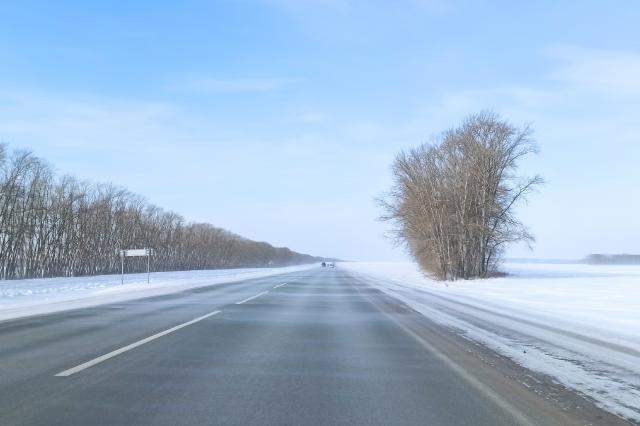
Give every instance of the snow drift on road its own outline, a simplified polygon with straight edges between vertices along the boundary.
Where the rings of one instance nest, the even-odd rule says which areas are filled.
[[[640,421],[640,266],[565,264],[506,264],[504,269],[509,273],[509,277],[446,283],[432,280],[424,276],[414,263],[340,263],[340,267],[358,275],[367,277],[376,287],[439,323],[457,328],[463,336],[486,345],[509,357],[527,368],[552,376],[561,383],[590,397],[604,408],[633,420]]]
[[[85,277],[57,278],[0,281],[0,320],[53,312],[160,295],[187,290],[192,288],[264,277],[309,269],[318,265],[312,264],[278,268],[253,268],[151,273],[151,283],[147,284],[147,273],[125,275],[125,284],[121,285],[121,275],[105,275]]]

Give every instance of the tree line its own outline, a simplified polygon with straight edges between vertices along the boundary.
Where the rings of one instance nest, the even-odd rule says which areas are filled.
[[[164,210],[148,202],[142,197],[114,185],[89,183],[70,176],[56,177],[46,162],[27,151],[9,152],[5,144],[0,144],[0,279],[39,277],[94,275],[120,272],[119,249],[153,247],[152,268],[157,271],[251,267],[282,266],[314,262],[321,259],[282,248],[274,247],[267,243],[253,241],[207,223],[190,223],[176,213]],[[131,272],[146,270],[146,259],[128,258],[127,269]]]
[[[422,268],[441,279],[466,279],[489,276],[496,273],[501,256],[508,244],[524,241],[531,244],[533,237],[515,215],[514,207],[543,181],[539,176],[523,177],[518,174],[518,167],[522,159],[537,151],[530,127],[515,127],[490,111],[468,117],[460,126],[446,131],[433,142],[398,154],[392,168],[394,182],[391,192],[380,200],[384,211],[382,219],[394,223],[394,237],[407,248]]]
[[[606,265],[614,265],[618,264],[623,265],[636,265],[640,264],[640,255],[636,254],[590,254],[582,261],[587,264]]]

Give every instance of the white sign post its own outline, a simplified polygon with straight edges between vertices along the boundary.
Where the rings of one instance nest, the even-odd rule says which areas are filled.
[[[124,284],[124,257],[147,257],[147,282],[150,283],[150,258],[153,253],[153,249],[147,248],[143,249],[130,249],[120,250],[121,264],[121,284]]]

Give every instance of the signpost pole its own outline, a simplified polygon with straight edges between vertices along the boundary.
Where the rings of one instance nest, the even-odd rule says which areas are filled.
[[[151,249],[147,249],[147,257],[148,263],[147,261],[148,272],[147,276],[148,280],[147,281],[149,285],[150,281],[150,265]]]
[[[121,285],[125,284],[124,283],[124,261],[125,253],[122,249],[120,253],[121,261]]]

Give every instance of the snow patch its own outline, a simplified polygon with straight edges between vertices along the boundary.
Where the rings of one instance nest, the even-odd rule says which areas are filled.
[[[504,278],[447,282],[436,281],[426,277],[414,263],[345,263],[339,267],[364,278],[375,287],[400,300],[435,321],[461,330],[464,336],[488,346],[528,368],[553,377],[566,386],[590,397],[603,408],[635,421],[640,420],[640,265],[606,265],[523,263],[506,263],[504,267],[509,276]]]

